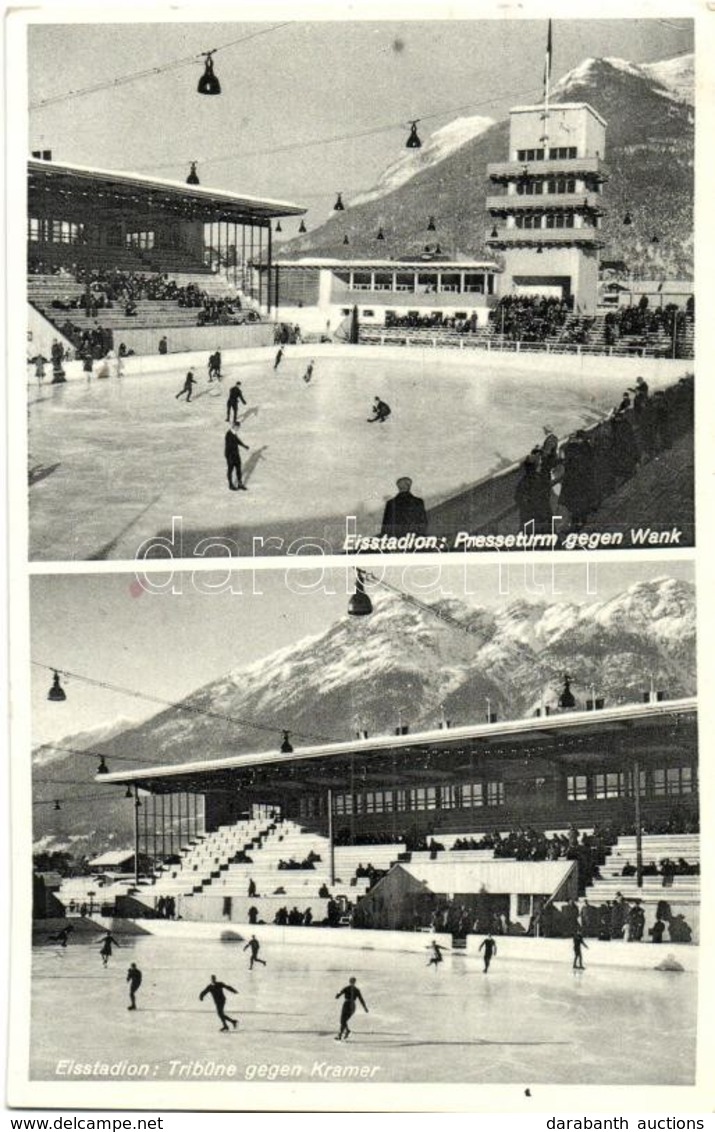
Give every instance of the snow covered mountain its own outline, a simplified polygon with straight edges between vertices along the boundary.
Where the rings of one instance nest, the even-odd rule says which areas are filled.
[[[598,72],[603,65],[649,83],[658,94],[676,101],[693,106],[695,89],[694,55],[693,53],[649,64],[636,64],[618,57],[588,58],[561,78],[553,88],[552,95],[560,101],[575,88],[580,86],[597,84],[599,80]]]
[[[346,208],[352,207],[381,198],[400,188],[416,175],[437,164],[494,125],[494,120],[487,117],[475,116],[466,118],[459,118],[434,132],[423,144],[421,149],[413,149],[405,152],[381,174],[376,185],[371,189],[358,194],[346,202]]]
[[[552,91],[552,102],[587,101],[607,122],[606,159],[609,177],[603,194],[605,257],[625,261],[630,269],[650,278],[693,278],[694,66],[692,55],[646,64],[636,64],[617,58],[588,58],[558,81]],[[419,150],[403,150],[370,191],[353,198],[344,212],[334,213],[323,225],[282,245],[281,257],[321,256],[335,258],[371,257],[396,258],[428,254],[447,257],[494,258],[484,241],[491,228],[485,198],[494,191],[487,175],[487,164],[504,160],[508,151],[508,120],[489,124],[487,119],[460,119],[436,132]],[[376,234],[382,228],[385,240],[376,245]],[[431,215],[435,220],[435,232],[426,228]],[[632,223],[622,224],[628,214]]]
[[[692,585],[666,577],[632,586],[612,599],[583,602],[514,601],[498,609],[475,608],[451,597],[434,603],[435,611],[447,614],[464,628],[462,632],[422,608],[381,589],[376,595],[372,617],[343,618],[318,637],[310,637],[200,688],[179,705],[125,731],[100,745],[111,769],[225,757],[242,752],[276,748],[283,728],[290,730],[295,748],[317,742],[349,739],[361,728],[373,735],[392,733],[400,721],[415,731],[436,726],[442,712],[456,725],[483,719],[487,697],[500,718],[515,718],[532,713],[535,704],[556,702],[565,672],[571,674],[574,693],[582,703],[593,686],[610,704],[640,700],[652,680],[672,698],[696,692],[694,592]],[[58,814],[51,805],[35,807],[35,839],[53,847],[82,844],[91,853],[131,836],[132,809],[118,788],[99,806],[66,805]],[[98,793],[86,756],[68,754],[50,767],[42,763],[35,788],[36,801],[69,795],[61,780],[87,778],[89,795]]]

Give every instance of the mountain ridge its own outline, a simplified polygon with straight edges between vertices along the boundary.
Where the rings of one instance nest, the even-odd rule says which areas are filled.
[[[400,720],[414,731],[434,728],[443,713],[456,725],[482,719],[487,699],[500,718],[521,718],[533,712],[535,704],[556,702],[566,671],[571,675],[574,693],[582,703],[593,687],[611,703],[638,701],[652,680],[672,698],[695,693],[695,593],[692,584],[665,577],[637,584],[605,601],[514,601],[495,611],[448,597],[432,603],[432,612],[378,588],[372,617],[340,619],[328,629],[199,687],[179,704],[125,730],[101,745],[110,770],[220,758],[245,752],[278,749],[281,728],[291,731],[294,747],[329,741],[345,741],[363,728],[372,735],[391,734]],[[94,853],[131,834],[131,805],[117,788],[99,812],[87,806],[81,814],[69,806],[58,813],[49,805],[35,807],[35,838],[46,846],[48,836],[55,836],[58,846],[73,836]],[[58,779],[76,777],[92,786],[87,754],[69,753],[52,764]],[[184,708],[201,709],[263,724],[264,730],[225,723]],[[62,791],[44,781],[35,783],[35,800],[48,802]],[[434,612],[448,614],[464,626],[464,633],[434,616]]]

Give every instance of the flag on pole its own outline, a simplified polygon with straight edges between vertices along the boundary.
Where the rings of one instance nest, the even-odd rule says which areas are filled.
[[[550,87],[552,60],[552,22],[549,18],[544,73],[544,100],[547,101]]]

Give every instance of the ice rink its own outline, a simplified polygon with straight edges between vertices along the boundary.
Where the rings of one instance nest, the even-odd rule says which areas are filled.
[[[235,1080],[248,1080],[255,1065],[293,1066],[292,1081],[324,1081],[321,1066],[367,1066],[371,1081],[641,1085],[685,1085],[694,1081],[697,983],[695,974],[593,966],[578,974],[571,970],[571,941],[563,940],[563,963],[509,959],[509,939],[499,940],[499,953],[487,976],[475,958],[449,952],[441,969],[427,969],[427,954],[353,950],[332,946],[288,946],[268,942],[261,953],[268,965],[249,971],[243,942],[173,941],[146,936],[126,939],[103,970],[97,946],[72,944],[65,950],[47,944],[33,950],[32,1041],[31,1078],[43,1080],[98,1080],[102,1076],[73,1076],[68,1063],[83,1065],[127,1063],[118,1076],[130,1080],[129,1066],[145,1066],[148,1080],[180,1079],[177,1066],[212,1061],[235,1066]],[[335,1042],[340,1005],[334,997],[354,974],[371,1012],[356,1011],[348,1042]],[[228,996],[227,1010],[239,1018],[239,1030],[222,1033],[210,999],[197,1000],[213,973],[240,993]],[[131,960],[144,972],[136,1012],[129,1012],[126,973]]]
[[[172,516],[182,516],[184,555],[191,555],[199,540],[215,536],[232,540],[240,554],[283,552],[295,537],[322,538],[338,553],[343,547],[346,515],[356,515],[359,534],[378,533],[385,500],[394,494],[397,476],[411,475],[414,490],[429,506],[525,455],[550,430],[560,436],[592,423],[619,402],[627,382],[608,358],[598,379],[566,374],[550,377],[529,369],[529,361],[494,359],[481,352],[467,363],[417,351],[399,359],[317,357],[312,383],[302,381],[308,359],[286,357],[277,372],[273,370],[273,350],[263,362],[225,364],[222,384],[208,385],[205,367],[196,367],[197,384],[191,404],[177,398],[187,367],[169,372],[29,387],[30,554],[33,559],[132,559],[143,540],[170,532]],[[241,408],[246,493],[228,491],[223,450],[227,390],[238,376],[248,405]],[[385,424],[366,423],[377,395],[390,404],[393,413]],[[283,543],[254,548],[253,538],[283,538]]]

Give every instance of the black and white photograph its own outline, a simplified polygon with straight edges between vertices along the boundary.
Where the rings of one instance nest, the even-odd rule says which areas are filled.
[[[693,545],[694,221],[694,19],[449,19],[238,22],[31,22],[27,29],[28,137],[26,239],[29,542],[31,559],[93,561],[157,557],[286,555],[307,542],[329,553],[688,547]]]
[[[695,598],[691,563],[606,562],[588,571],[571,563],[539,576],[487,563],[409,578],[401,570],[262,571],[257,590],[240,574],[212,593],[181,572],[163,590],[116,574],[35,577],[32,581],[33,936],[30,1078],[43,1082],[233,1081],[239,1105],[241,1082],[444,1082],[494,1084],[685,1085],[694,1083],[700,892]]]

